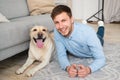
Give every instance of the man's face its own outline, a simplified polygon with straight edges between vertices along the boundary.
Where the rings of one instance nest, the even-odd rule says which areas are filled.
[[[62,13],[56,16],[53,21],[54,21],[56,28],[60,34],[61,33],[64,37],[65,35],[65,37],[70,35],[73,29],[73,18],[68,16],[67,13],[63,12]]]

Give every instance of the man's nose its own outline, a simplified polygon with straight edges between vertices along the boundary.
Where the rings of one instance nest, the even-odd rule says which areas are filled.
[[[63,28],[63,23],[59,23],[59,28]]]

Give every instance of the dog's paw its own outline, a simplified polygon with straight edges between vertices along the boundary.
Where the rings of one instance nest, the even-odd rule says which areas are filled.
[[[20,68],[14,73],[18,74],[18,75],[23,73],[25,71],[21,68]]]
[[[26,76],[28,77],[32,77],[34,75],[35,71],[33,70],[31,70],[27,72]]]

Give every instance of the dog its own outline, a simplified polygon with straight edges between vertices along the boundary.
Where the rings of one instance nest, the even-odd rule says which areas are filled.
[[[43,26],[34,26],[30,31],[30,43],[29,48],[28,57],[24,65],[16,71],[16,74],[21,74],[36,60],[42,62],[30,70],[28,71],[26,75],[29,77],[34,75],[35,72],[43,68],[47,65],[48,65],[51,59],[51,58],[55,53],[55,47],[53,39],[50,34],[47,28]]]

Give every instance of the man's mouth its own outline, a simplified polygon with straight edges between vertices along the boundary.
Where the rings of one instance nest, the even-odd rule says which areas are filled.
[[[66,32],[66,28],[63,28],[59,30],[63,33]]]

